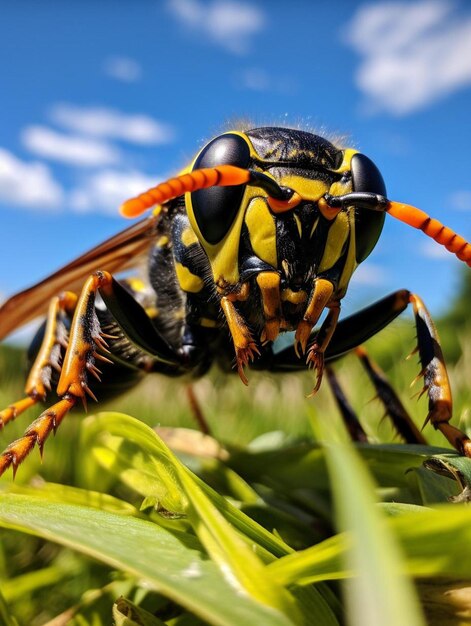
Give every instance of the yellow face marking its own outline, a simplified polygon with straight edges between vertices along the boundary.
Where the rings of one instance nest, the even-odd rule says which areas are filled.
[[[265,214],[255,229],[255,217],[257,210],[260,216],[264,212],[261,207],[260,200],[266,205],[267,192],[254,186],[247,186],[238,212],[229,230],[224,238],[216,244],[211,244],[205,240],[196,222],[191,200],[191,193],[185,194],[186,209],[194,235],[204,248],[211,266],[215,283],[230,286],[236,285],[240,277],[238,263],[239,248],[242,225],[247,212],[246,222],[251,224],[250,232],[251,242],[257,255],[270,264],[277,268],[276,240],[273,234],[275,230],[273,222],[269,222]],[[348,185],[335,184],[329,187],[325,182],[292,175],[283,176],[279,183],[296,191],[304,200],[316,202],[324,195],[329,192],[335,195],[348,192]],[[327,247],[322,263],[323,267],[331,267],[330,263],[338,258],[340,246],[331,241]],[[350,170],[351,157],[358,151],[346,148],[340,167],[335,171],[340,173]],[[251,156],[261,160],[245,132],[230,130],[226,134],[234,134],[243,138],[247,143]],[[248,208],[252,199],[258,199],[254,213],[248,217]],[[343,236],[341,243],[342,247],[349,232],[339,225],[336,230],[340,231]],[[198,154],[191,165],[183,171],[191,171],[197,158]],[[275,144],[272,151],[274,155],[278,149]],[[311,237],[317,225],[314,224],[311,231]],[[299,232],[301,226],[297,221]],[[266,159],[270,160],[267,154]]]
[[[298,232],[300,239],[302,238],[302,225],[299,216],[294,213],[294,218],[297,226]]]
[[[302,198],[304,200],[316,202],[329,191],[329,187],[325,182],[318,180],[314,180],[294,175],[286,175],[281,178],[280,184],[297,192]]]
[[[344,267],[339,281],[338,290],[339,297],[342,298],[345,294],[352,275],[358,265],[356,261],[355,223],[355,214],[354,210],[351,210],[347,213],[350,226],[350,237],[347,254]]]
[[[204,285],[204,281],[199,277],[191,273],[191,271],[185,266],[180,263],[176,262],[175,266],[177,277],[179,284],[183,291],[191,293],[198,293],[203,289]]]
[[[310,232],[310,237],[311,239],[316,229],[319,222],[319,218],[317,218],[314,222]]]
[[[349,218],[346,212],[340,212],[335,219],[330,227],[324,252],[319,268],[318,272],[324,272],[332,267],[338,260],[342,252],[350,232],[350,223]]]
[[[157,307],[153,306],[149,307],[146,307],[145,309],[146,313],[150,318],[154,318],[158,317],[159,313],[159,311]]]
[[[255,254],[261,259],[275,268],[277,267],[276,234],[276,227],[274,218],[269,209],[265,200],[261,198],[253,198],[249,205],[245,217],[245,222],[249,231],[250,240]]]

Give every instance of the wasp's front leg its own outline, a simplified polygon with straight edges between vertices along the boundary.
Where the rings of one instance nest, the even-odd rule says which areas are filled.
[[[309,349],[306,361],[308,367],[316,369],[316,382],[310,396],[315,395],[319,389],[322,381],[324,366],[324,358],[325,352],[336,329],[340,313],[340,303],[338,301],[328,304],[329,311],[326,318],[321,326],[314,342]]]
[[[282,317],[281,310],[281,304],[280,285],[281,279],[279,273],[272,271],[262,271],[256,276],[256,281],[260,289],[264,316],[265,320],[265,326],[260,337],[262,344],[275,340],[279,334]]]
[[[247,301],[249,294],[249,283],[244,283],[238,291],[222,296],[220,301],[221,307],[225,315],[234,344],[237,368],[240,377],[243,383],[247,385],[248,380],[244,372],[244,368],[259,352],[256,344],[246,323],[243,318],[237,310],[234,303],[237,301]]]
[[[323,278],[317,278],[314,284],[314,288],[303,317],[297,328],[295,338],[295,350],[298,357],[306,352],[308,341],[313,328],[331,299],[334,291],[334,287],[332,282]]]

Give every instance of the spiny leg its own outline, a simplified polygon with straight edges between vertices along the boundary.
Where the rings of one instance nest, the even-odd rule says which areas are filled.
[[[14,475],[18,467],[37,443],[42,454],[44,444],[51,431],[55,432],[65,416],[73,407],[79,398],[84,399],[85,390],[89,388],[86,382],[86,376],[81,370],[81,365],[95,375],[99,377],[99,372],[94,364],[95,357],[108,360],[92,351],[89,357],[87,351],[92,346],[99,345],[106,350],[104,342],[100,335],[99,325],[94,306],[94,296],[98,287],[96,274],[88,279],[77,302],[76,297],[69,299],[69,303],[73,303],[75,310],[66,351],[56,392],[62,398],[55,404],[46,410],[30,425],[22,436],[7,447],[0,456],[0,477],[8,467],[13,466]],[[42,372],[41,364],[48,353],[47,346],[53,345],[51,335],[46,329],[44,340],[35,363],[39,368],[32,367],[34,372]],[[79,380],[84,382],[84,386],[79,389],[77,385],[67,385],[74,371],[79,372]],[[45,395],[47,388],[47,384],[43,387],[38,387]],[[61,381],[65,380],[67,387],[63,390],[64,382],[61,388]],[[54,319],[51,315],[48,320],[53,325]],[[44,383],[40,376],[38,380],[39,384]],[[94,340],[95,335],[99,336],[96,344]],[[79,361],[78,365],[73,364],[75,359]],[[64,346],[67,338],[62,337]]]
[[[355,351],[375,388],[378,398],[382,403],[394,427],[407,443],[416,444],[427,444],[426,440],[409,415],[395,391],[387,379],[384,373],[378,365],[372,361],[364,347],[360,346]]]
[[[401,313],[406,309],[409,303],[410,292],[406,290],[399,290],[389,295],[369,306],[339,321],[325,353],[325,361],[330,363],[340,358],[368,340],[387,326]],[[305,368],[305,364],[298,358],[294,346],[289,346],[271,355],[271,369],[276,372],[295,371]],[[313,341],[317,337],[318,331],[314,331],[309,338]],[[284,292],[282,292],[282,300],[284,300]],[[296,304],[301,303],[296,300]]]
[[[327,316],[317,334],[314,342],[309,349],[306,361],[309,368],[314,368],[316,372],[316,382],[310,396],[315,395],[319,389],[322,381],[324,366],[324,355],[333,335],[337,325],[340,313],[340,302],[334,302],[329,305],[329,311]]]
[[[25,387],[26,397],[13,403],[0,412],[0,429],[36,403],[45,401],[47,394],[51,389],[52,370],[60,371],[61,349],[67,348],[67,332],[65,322],[65,317],[73,313],[78,298],[73,292],[65,292],[59,296],[51,299],[49,306],[44,334],[39,351],[30,370]]]
[[[28,427],[23,436],[10,444],[0,455],[0,477],[11,465],[13,468],[13,474],[15,475],[18,467],[35,446],[37,444],[42,454],[44,444],[51,431],[56,431],[65,416],[68,412],[75,404],[77,399],[72,396],[66,395],[58,402],[44,412]]]
[[[48,409],[29,427],[21,438],[11,444],[0,456],[0,475],[12,464],[14,469],[21,463],[37,443],[41,450],[51,431],[55,431],[67,413],[80,399],[85,405],[87,396],[95,397],[88,384],[88,375],[91,374],[100,380],[100,372],[95,364],[96,360],[112,363],[103,353],[108,352],[105,339],[110,338],[102,333],[95,308],[95,298],[98,291],[120,327],[131,336],[135,344],[169,369],[181,367],[179,356],[153,326],[145,312],[126,289],[119,284],[108,272],[97,272],[86,281],[78,300],[70,331],[68,344],[56,391],[61,398],[57,403]]]
[[[367,435],[362,426],[355,412],[346,397],[334,371],[331,366],[326,366],[325,370],[326,372],[328,381],[346,427],[353,441],[366,443],[368,440]]]
[[[429,313],[421,299],[416,294],[410,294],[410,301],[413,306],[416,322],[418,349],[422,370],[419,375],[424,377],[424,386],[421,393],[427,392],[429,399],[429,411],[424,425],[429,422],[444,435],[449,442],[462,454],[471,457],[471,441],[464,433],[449,423],[452,415],[452,401],[450,385],[437,331]]]
[[[244,371],[245,366],[254,359],[255,354],[260,354],[255,342],[246,323],[235,307],[234,301],[243,301],[247,299],[249,286],[246,282],[241,288],[239,292],[228,294],[222,297],[220,303],[226,318],[233,341],[236,354],[236,361],[238,373],[243,383],[247,386],[248,380]]]
[[[306,352],[307,345],[313,328],[319,319],[324,309],[328,304],[332,296],[334,289],[332,282],[322,278],[317,278],[315,282],[313,291],[303,317],[296,330],[294,345],[295,351],[298,357]]]
[[[265,322],[265,327],[260,336],[262,344],[275,340],[279,334],[281,317],[280,275],[276,272],[263,271],[259,273],[255,279],[260,289]]]
[[[81,400],[86,408],[86,396],[96,399],[88,384],[87,371],[100,380],[100,372],[94,363],[99,356],[98,349],[107,352],[107,345],[101,329],[95,309],[95,300],[96,294],[103,285],[111,279],[111,275],[105,272],[98,272],[87,279],[79,298],[70,331],[68,347],[65,355],[60,378],[57,387],[57,394],[62,397],[68,395]]]

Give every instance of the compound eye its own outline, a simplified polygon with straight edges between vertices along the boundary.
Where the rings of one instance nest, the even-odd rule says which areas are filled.
[[[386,196],[386,187],[382,176],[379,170],[372,160],[362,154],[356,153],[351,160],[351,167],[353,187],[352,191],[359,192],[370,192],[385,196]]]
[[[357,210],[355,218],[356,226],[355,230],[356,236],[356,259],[358,263],[362,262],[371,252],[376,244],[381,233],[383,227],[385,216],[383,212],[367,210]],[[352,191],[357,192],[370,192],[386,196],[386,187],[382,176],[379,170],[372,160],[362,154],[356,153],[351,160],[352,186]]]
[[[238,213],[246,185],[228,187],[212,187],[192,192],[191,197],[194,216],[201,233],[207,242],[211,244],[216,244],[224,238]],[[250,166],[250,148],[246,140],[240,135],[229,133],[214,139],[204,147],[196,159],[192,169],[210,168],[220,165],[232,165],[246,169]]]

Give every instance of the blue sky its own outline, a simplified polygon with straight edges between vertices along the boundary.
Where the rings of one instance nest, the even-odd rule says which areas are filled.
[[[336,2],[225,0],[114,1],[2,1],[0,48],[0,219],[2,238],[0,249],[0,294],[1,298],[38,280],[71,258],[128,225],[117,213],[120,201],[177,171],[212,136],[238,119],[252,119],[254,125],[290,124],[337,135],[347,135],[351,144],[372,158],[384,172],[389,198],[415,204],[471,240],[471,184],[469,147],[471,143],[471,9],[466,2],[431,0],[412,2]],[[404,286],[421,294],[434,313],[441,313],[458,285],[461,264],[420,233],[389,219],[377,248],[354,277],[346,301],[347,309],[377,298]]]

